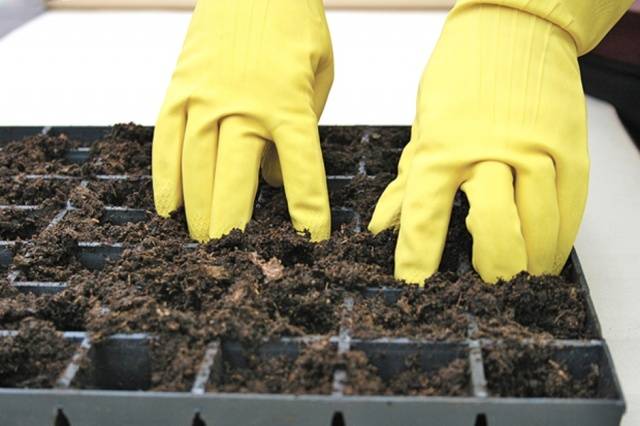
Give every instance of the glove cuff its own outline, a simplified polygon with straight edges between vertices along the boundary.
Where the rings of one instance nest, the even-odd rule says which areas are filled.
[[[480,4],[488,4],[513,8],[532,14],[553,23],[566,31],[571,35],[575,42],[579,56],[585,54],[595,47],[629,8],[634,0],[497,0],[458,0],[454,10]]]

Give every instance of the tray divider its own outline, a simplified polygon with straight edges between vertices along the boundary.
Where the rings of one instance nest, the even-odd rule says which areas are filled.
[[[91,342],[89,336],[85,334],[78,348],[71,358],[71,360],[56,382],[55,387],[57,389],[69,389],[79,370],[88,353],[91,348]]]
[[[468,357],[471,380],[472,393],[474,397],[481,398],[488,398],[487,382],[484,367],[481,344],[480,340],[478,338],[478,331],[479,331],[477,319],[475,316],[469,314],[468,319],[469,324],[467,329],[468,351]]]
[[[222,361],[220,341],[216,340],[207,345],[207,346],[194,381],[191,391],[192,394],[201,395],[206,392],[206,386],[210,378],[210,375],[217,370],[221,371],[222,365],[221,366]]]
[[[354,303],[354,299],[351,297],[346,297],[343,303],[343,307],[339,333],[338,337],[337,352],[340,357],[351,350],[351,327],[350,327],[352,318],[351,316]],[[347,371],[343,368],[338,368],[333,374],[332,396],[336,397],[340,397],[344,396],[344,385],[348,380]]]
[[[471,381],[473,396],[479,398],[488,398],[487,382],[485,374],[482,353],[480,342],[477,340],[469,340],[469,364],[471,376]]]
[[[358,166],[358,175],[367,176],[368,176],[366,168],[366,160],[363,156],[359,161]],[[369,143],[370,139],[370,131],[369,129],[365,129],[364,131],[363,129],[362,137],[360,141],[360,144],[364,145]]]

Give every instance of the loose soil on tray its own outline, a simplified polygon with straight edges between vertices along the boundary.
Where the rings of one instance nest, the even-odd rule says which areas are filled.
[[[214,339],[237,341],[250,348],[265,340],[285,336],[336,335],[343,324],[358,338],[407,337],[434,340],[459,340],[469,337],[503,339],[538,338],[596,338],[587,317],[586,296],[579,285],[557,277],[532,277],[524,273],[509,282],[487,287],[470,268],[471,238],[464,223],[469,204],[462,193],[457,195],[439,273],[428,280],[424,289],[406,285],[392,277],[396,235],[390,230],[376,236],[355,230],[355,219],[335,226],[330,240],[315,245],[292,230],[283,190],[261,185],[252,220],[245,232],[234,231],[220,239],[196,247],[189,239],[183,212],[177,212],[169,219],[159,218],[151,211],[140,222],[119,224],[106,221],[105,207],[115,205],[152,210],[153,203],[149,175],[151,130],[130,124],[117,126],[93,146],[87,164],[66,165],[63,152],[78,145],[64,137],[35,136],[0,150],[0,174],[7,176],[22,173],[62,173],[82,177],[87,184],[73,183],[68,195],[74,209],[67,212],[60,222],[46,228],[49,218],[43,222],[0,211],[1,239],[32,238],[30,242],[17,245],[11,270],[23,281],[67,281],[67,288],[54,295],[19,294],[6,280],[0,287],[0,329],[18,329],[24,321],[39,320],[58,330],[88,330],[97,341],[113,333],[148,332],[157,335],[162,344],[154,348],[151,387],[162,390],[189,389],[204,347]],[[376,160],[376,149],[397,151],[408,141],[409,133],[382,129],[323,130],[322,140],[328,174],[357,174],[351,182],[331,188],[332,207],[349,207],[359,215],[365,228],[378,198],[395,173],[386,163],[387,154]],[[351,359],[299,365],[275,359],[264,365],[264,380],[231,371],[235,384],[221,383],[222,389],[271,389],[301,393],[285,383],[271,384],[271,376],[283,368],[294,367],[294,379],[335,368],[335,362],[353,364],[350,388],[357,394],[392,394],[399,392],[418,394],[455,394],[466,386],[456,374],[468,367],[454,364],[424,379],[416,372],[397,378],[397,383],[381,380],[372,365],[350,352]],[[121,258],[108,262],[102,271],[90,271],[80,260],[78,242],[125,243]],[[56,205],[67,190],[36,178],[31,189],[20,194],[15,182],[5,183],[9,202],[41,204],[53,199]],[[389,301],[381,294],[367,294],[366,288],[398,288],[396,300]],[[95,178],[97,174],[142,175],[132,180]],[[324,393],[332,383],[317,382],[308,391]],[[348,297],[356,301],[351,312],[346,312],[343,304]],[[368,176],[361,174],[360,159],[364,159]]]

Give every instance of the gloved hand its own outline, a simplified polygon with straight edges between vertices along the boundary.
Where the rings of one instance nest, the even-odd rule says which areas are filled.
[[[581,221],[587,195],[589,164],[587,144],[585,103],[576,56],[593,47],[621,15],[628,1],[598,0],[599,6],[580,0],[496,0],[492,1],[462,0],[451,12],[421,81],[411,141],[402,154],[398,176],[386,189],[379,201],[369,227],[374,234],[387,228],[400,227],[396,252],[396,276],[411,283],[421,283],[437,270],[442,254],[455,191],[461,187],[471,203],[466,225],[473,237],[473,265],[485,281],[494,282],[527,269],[531,274],[559,273],[569,255]]]
[[[284,184],[289,210],[295,230],[309,231],[313,240],[327,239],[330,233],[330,209],[317,125],[333,80],[333,60],[331,42],[321,0],[198,0],[181,54],[157,122],[153,141],[152,166],[155,204],[158,215],[167,216],[184,203],[191,238],[201,241],[222,236],[235,228],[243,229],[251,218],[261,162],[265,179],[272,185]]]

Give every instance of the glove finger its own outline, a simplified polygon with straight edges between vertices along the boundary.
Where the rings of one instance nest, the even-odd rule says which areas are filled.
[[[313,100],[314,104],[314,111],[318,120],[324,109],[334,78],[334,73],[333,60],[330,58],[330,64],[324,66],[316,75],[313,88],[314,94]],[[262,161],[262,176],[269,185],[276,187],[280,187],[283,183],[281,167],[276,148],[274,144],[269,144],[266,149]]]
[[[216,120],[212,120],[206,111],[199,111],[195,105],[190,110],[186,130],[182,161],[183,187],[185,210],[190,234],[193,239],[203,242],[209,240],[209,226],[216,160],[218,136],[218,124]]]
[[[243,230],[251,218],[259,179],[260,161],[267,141],[261,136],[265,133],[255,122],[244,117],[234,116],[226,118],[221,122],[211,210],[211,223],[209,233],[210,238],[218,238],[228,233],[233,229],[239,229]]]
[[[274,143],[268,143],[264,151],[261,164],[262,176],[267,183],[268,184],[275,187],[280,187],[283,183],[281,167],[276,147]]]
[[[435,161],[427,155],[418,155],[416,146],[416,156],[413,160],[407,181],[406,190],[402,206],[399,236],[395,254],[395,274],[397,278],[402,279],[410,283],[423,284],[425,279],[437,271],[441,259],[448,228],[453,201],[458,184],[457,172],[451,169],[450,165]]]
[[[186,104],[182,101],[173,101],[170,91],[160,113],[155,127],[152,148],[152,179],[156,211],[161,216],[166,217],[182,205],[183,198],[182,189],[181,162],[186,121]]]
[[[474,267],[486,282],[493,283],[501,278],[508,279],[527,268],[527,260],[525,242],[521,232],[521,226],[514,198],[513,177],[511,168],[505,164],[486,160],[473,166],[470,176],[461,187],[468,197],[470,208],[466,221],[467,227],[473,238],[473,253],[472,258]]]
[[[290,215],[295,229],[301,232],[308,229],[314,242],[330,238],[331,220],[326,178],[320,145],[316,118],[311,113],[308,117],[304,117],[281,125],[275,129],[273,135],[280,161],[285,191]]]
[[[397,229],[400,223],[401,209],[404,196],[407,179],[414,153],[413,153],[416,143],[412,139],[403,150],[401,155],[398,167],[398,175],[387,187],[376,204],[371,220],[368,226],[369,231],[376,234],[390,228]],[[412,129],[412,136],[415,135],[414,131],[415,125]]]
[[[561,272],[572,250],[583,216],[588,194],[590,162],[586,142],[583,151],[573,151],[566,162],[556,161],[558,204],[560,221],[556,254],[554,264],[553,273],[557,274]]]
[[[556,174],[553,161],[545,155],[527,163],[525,167],[517,167],[516,174],[515,197],[527,254],[527,269],[531,274],[540,275],[552,273],[556,254],[560,218],[558,208],[558,201],[556,187]]]

